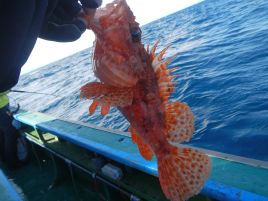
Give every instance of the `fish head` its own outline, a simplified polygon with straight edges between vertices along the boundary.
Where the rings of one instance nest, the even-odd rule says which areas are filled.
[[[119,87],[129,87],[134,86],[142,75],[143,75],[147,60],[147,53],[141,41],[142,32],[139,25],[135,20],[133,13],[125,0],[116,0],[108,4],[103,8],[98,9],[93,20],[90,23],[90,27],[96,36],[93,60],[93,67],[95,75],[103,82],[109,85]]]

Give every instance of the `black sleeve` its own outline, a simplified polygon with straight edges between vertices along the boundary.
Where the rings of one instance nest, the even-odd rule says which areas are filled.
[[[27,60],[34,46],[40,31],[48,4],[47,0],[29,0],[25,1],[15,0],[10,0],[6,1],[1,1],[0,12],[0,25],[1,23],[0,38],[0,92],[5,91],[10,89],[17,84],[20,74],[21,68]]]

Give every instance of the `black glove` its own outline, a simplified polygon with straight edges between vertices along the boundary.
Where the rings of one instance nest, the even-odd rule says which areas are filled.
[[[55,5],[55,0],[49,6],[48,13],[42,27],[39,37],[48,40],[60,42],[69,42],[77,40],[85,31],[87,27],[87,22],[82,18],[77,16],[83,11],[82,7],[77,0],[59,0]]]

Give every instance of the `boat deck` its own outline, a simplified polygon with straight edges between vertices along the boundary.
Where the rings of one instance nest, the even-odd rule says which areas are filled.
[[[3,201],[23,201],[23,196],[18,192],[14,183],[8,179],[2,170],[0,170],[0,200]]]
[[[120,132],[101,128],[91,125],[68,121],[54,118],[41,113],[31,112],[21,112],[14,116],[19,121],[23,123],[25,127],[21,130],[31,142],[45,149],[54,156],[62,159],[68,164],[84,171],[111,186],[115,189],[118,188],[123,189],[127,197],[132,197],[143,200],[166,200],[161,191],[157,176],[157,166],[155,157],[152,161],[145,161],[140,155],[136,146],[132,142],[128,134]],[[214,152],[207,150],[202,150],[208,153],[212,161],[212,172],[202,191],[197,200],[201,200],[203,195],[210,199],[221,200],[251,200],[268,201],[268,185],[266,181],[268,180],[268,166],[266,162]],[[95,164],[91,161],[101,157],[105,158],[106,163],[111,163],[119,167],[123,170],[124,175],[122,179],[117,181],[110,178],[96,170]]]

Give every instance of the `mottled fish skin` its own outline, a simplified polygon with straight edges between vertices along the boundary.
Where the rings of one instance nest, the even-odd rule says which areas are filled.
[[[98,10],[94,19],[89,20],[90,26],[96,35],[95,48],[93,56],[93,64],[94,73],[100,82],[92,82],[85,85],[81,88],[81,98],[94,99],[89,109],[90,114],[94,113],[95,109],[100,105],[102,115],[108,114],[110,106],[117,107],[130,123],[130,131],[133,143],[136,143],[142,156],[147,160],[151,160],[155,154],[158,162],[158,170],[161,187],[166,197],[172,201],[181,201],[186,200],[198,193],[199,193],[209,175],[211,167],[208,156],[197,150],[189,148],[182,148],[171,145],[171,142],[179,143],[190,140],[194,131],[194,117],[189,106],[184,103],[176,102],[170,102],[169,97],[174,89],[173,75],[170,75],[174,69],[166,69],[172,58],[163,61],[163,57],[168,48],[165,48],[156,55],[157,41],[150,51],[148,47],[146,50],[141,42],[141,32],[139,26],[125,0],[116,0],[113,2]]]

